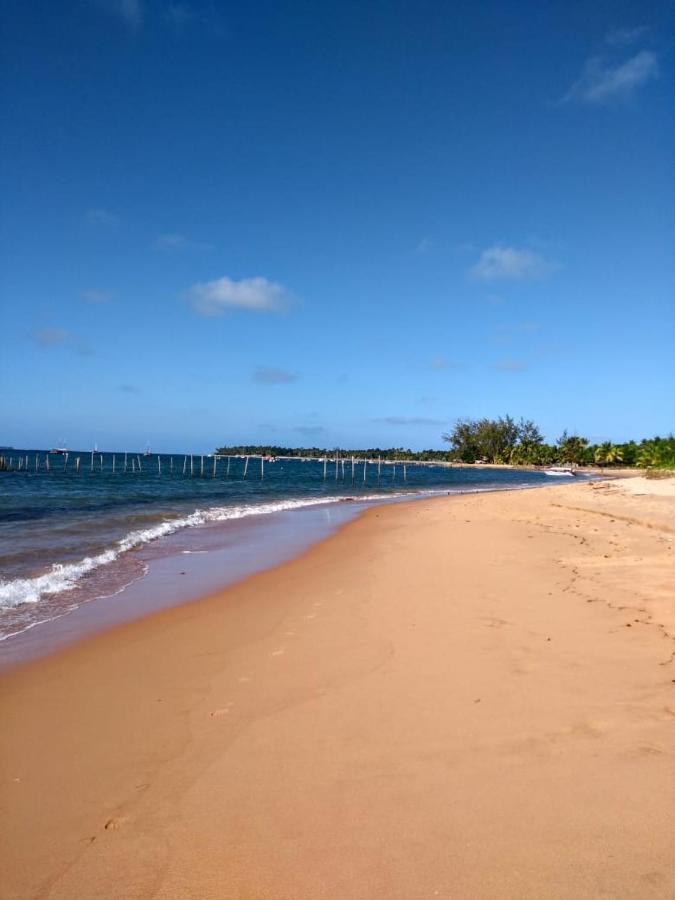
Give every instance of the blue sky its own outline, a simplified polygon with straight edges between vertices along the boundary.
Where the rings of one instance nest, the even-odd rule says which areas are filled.
[[[649,436],[674,429],[675,347],[673,4],[665,2],[325,2],[202,3],[155,0],[2,0],[2,217],[1,442],[18,446],[133,447],[200,452],[226,442],[371,446],[441,447],[441,432],[457,417],[510,414],[535,419],[552,441],[567,427],[599,440]]]

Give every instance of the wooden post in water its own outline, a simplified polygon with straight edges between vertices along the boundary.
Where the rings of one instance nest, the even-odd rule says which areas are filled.
[[[92,449],[91,453],[90,470],[91,473],[93,473],[94,467],[94,452]]]
[[[39,468],[39,456],[36,452],[35,461],[35,471],[37,472]],[[3,463],[4,461],[4,456],[3,458]]]
[[[243,477],[245,479],[247,475],[248,464],[249,462],[249,457],[247,456],[245,460],[245,464],[244,468]]]
[[[264,456],[261,455],[261,480],[265,479],[264,478]]]
[[[393,465],[392,480],[395,481],[396,473],[396,464],[394,463]]]
[[[204,457],[202,454],[201,457],[200,477],[204,477]]]
[[[69,455],[67,451],[65,454],[64,463],[64,470],[63,468],[64,473],[66,472],[68,463],[68,459]]]
[[[124,454],[124,470],[125,474],[127,472],[128,462],[128,455],[126,451]]]
[[[335,479],[337,482],[338,478],[338,464],[339,466],[337,453],[336,452],[335,465]]]
[[[76,473],[80,474],[79,473],[80,469],[80,464],[81,460],[80,457],[77,457],[76,460]]]
[[[116,466],[116,455],[114,452],[112,455],[112,473],[115,474]]]
[[[325,481],[327,477],[327,458],[324,458],[323,478]]]
[[[217,461],[218,457],[214,454],[213,463],[213,476],[215,479],[217,472]]]
[[[182,473],[185,477],[186,472],[187,462],[187,455],[184,455],[184,460]]]
[[[170,473],[173,474],[173,470],[174,462],[173,456],[171,456],[170,459]]]
[[[157,456],[158,471],[158,475],[161,475],[161,458],[159,454]]]
[[[352,484],[354,483],[355,479],[355,461],[354,456],[352,456],[351,461],[351,478]]]
[[[407,468],[405,464],[403,466],[403,478],[404,482],[407,481]]]
[[[381,474],[381,456],[379,456],[378,459],[378,464],[377,475],[378,483],[379,485]]]
[[[190,454],[190,477],[193,477],[194,469],[194,461],[193,456],[194,455]]]
[[[343,457],[341,461],[342,473],[342,479],[344,482],[345,478],[345,460]]]
[[[132,472],[133,475],[135,472],[135,461],[132,456],[131,464]]]
[[[138,473],[140,474],[142,473],[142,469],[141,460],[139,455],[137,455]]]
[[[26,455],[25,458],[25,465],[24,467],[27,471],[28,467],[28,455]],[[66,455],[67,457],[67,454]]]
[[[364,458],[364,462],[363,479],[364,484],[366,483],[367,467],[367,462],[366,458]]]
[[[45,456],[45,459],[46,469],[48,473],[50,469],[49,457],[47,453]],[[11,461],[10,459],[10,463],[11,465]]]
[[[228,455],[227,459],[226,478],[229,478],[231,461],[231,459]]]

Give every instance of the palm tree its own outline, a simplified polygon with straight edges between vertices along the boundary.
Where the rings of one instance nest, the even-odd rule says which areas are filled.
[[[610,444],[607,451],[606,456],[606,460],[607,464],[611,465],[623,462],[623,451],[621,447],[617,445]]]

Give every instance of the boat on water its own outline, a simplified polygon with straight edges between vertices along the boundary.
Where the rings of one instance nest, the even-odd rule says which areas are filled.
[[[577,474],[571,466],[552,466],[545,470],[544,474],[557,477],[573,477]]]

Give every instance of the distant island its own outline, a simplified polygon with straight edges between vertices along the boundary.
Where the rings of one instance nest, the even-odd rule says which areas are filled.
[[[276,457],[321,458],[339,456],[395,461],[406,460],[448,462],[548,466],[556,464],[615,466],[666,469],[675,468],[675,437],[671,435],[621,443],[593,443],[584,436],[564,432],[554,444],[546,444],[539,428],[533,421],[522,419],[518,421],[507,415],[496,419],[459,419],[442,438],[449,446],[447,450],[429,449],[418,451],[400,447],[388,448],[377,447],[354,449],[345,448],[289,447],[274,445],[236,445],[219,447],[215,452],[219,455],[258,455]]]

